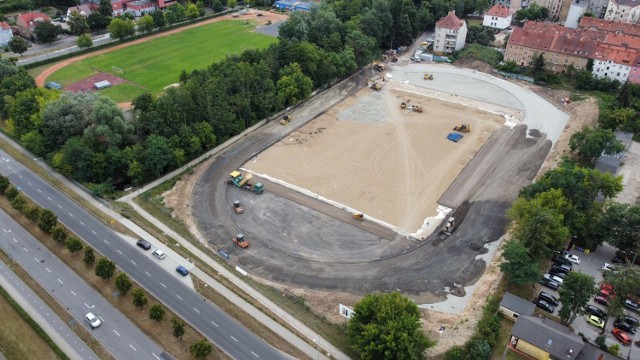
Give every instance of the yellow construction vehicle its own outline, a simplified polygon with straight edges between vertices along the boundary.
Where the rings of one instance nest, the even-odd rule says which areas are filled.
[[[363,221],[364,217],[364,214],[360,213],[355,213],[351,216],[355,219],[359,221]]]
[[[456,131],[463,133],[469,133],[471,130],[471,125],[469,124],[462,124],[454,127],[453,130]]]
[[[376,82],[373,82],[370,86],[370,88],[377,91],[381,90],[382,87],[383,86]]]
[[[372,69],[379,72],[383,72],[385,69],[385,65],[381,63],[377,62],[374,62],[372,66]]]
[[[249,246],[249,242],[245,240],[245,238],[243,234],[239,234],[232,239],[235,244],[242,248],[248,248]]]
[[[234,211],[238,214],[242,214],[244,210],[242,208],[239,200],[235,200],[233,204]]]
[[[425,73],[423,78],[425,79],[423,80],[433,80],[433,74],[427,73]]]
[[[288,115],[284,115],[283,118],[284,119],[281,119],[279,123],[282,125],[285,125],[289,123],[291,119]]]

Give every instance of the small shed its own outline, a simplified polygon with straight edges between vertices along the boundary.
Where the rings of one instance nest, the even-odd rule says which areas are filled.
[[[62,85],[56,82],[51,81],[46,83],[45,86],[46,89],[51,89],[60,90],[62,89]]]
[[[102,81],[94,83],[94,86],[96,90],[99,90],[104,89],[110,87],[111,87],[111,83],[109,81],[105,80],[103,81]]]
[[[535,304],[531,302],[521,298],[508,292],[507,292],[500,303],[499,308],[499,312],[504,316],[509,319],[514,321],[520,316],[532,316],[534,312],[535,308]]]

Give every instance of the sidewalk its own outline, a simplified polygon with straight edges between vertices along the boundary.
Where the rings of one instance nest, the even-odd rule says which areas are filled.
[[[0,284],[20,307],[36,322],[69,358],[74,359],[99,359],[97,355],[48,307],[5,263],[0,260]]]

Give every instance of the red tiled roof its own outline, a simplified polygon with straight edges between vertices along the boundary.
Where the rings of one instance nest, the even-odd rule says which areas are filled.
[[[485,14],[486,15],[499,17],[503,18],[507,18],[509,15],[509,8],[505,6],[499,5],[495,5],[489,9]]]
[[[587,17],[582,17],[579,23],[579,28],[598,30],[606,31],[612,33],[620,33],[629,35],[640,36],[640,26],[635,24],[605,20],[595,18]]]
[[[463,26],[464,22],[459,19],[455,14],[455,11],[450,11],[446,16],[442,18],[437,22],[435,27],[438,28],[444,28],[453,30],[457,30],[461,28]]]
[[[620,6],[624,6],[633,8],[639,6],[640,6],[640,1],[636,0],[613,0],[616,4]]]
[[[25,13],[18,16],[23,20],[25,24],[28,24],[36,20],[51,21],[51,18],[47,15],[43,13],[39,12],[32,12],[28,13]]]
[[[0,22],[0,29],[5,30],[11,29],[10,25],[8,23],[4,22]]]
[[[578,57],[588,57],[596,51],[598,42],[604,42],[608,34],[597,31],[578,29],[571,29],[558,25],[547,23],[542,23],[526,22],[524,28],[515,28],[509,39],[508,44],[513,45],[521,46],[541,51],[550,51],[567,54]]]
[[[628,48],[626,47],[608,44],[599,44],[596,52],[593,56],[593,60],[609,61],[609,60],[617,64],[621,64],[629,66],[638,66],[640,59],[640,52],[636,49]]]

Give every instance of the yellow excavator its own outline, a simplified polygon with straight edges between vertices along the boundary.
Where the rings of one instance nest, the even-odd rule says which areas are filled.
[[[453,130],[456,131],[463,133],[469,133],[471,130],[471,125],[469,124],[462,124],[454,127]]]

